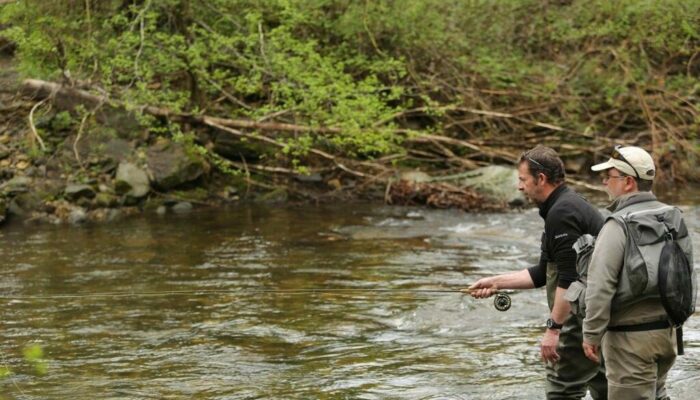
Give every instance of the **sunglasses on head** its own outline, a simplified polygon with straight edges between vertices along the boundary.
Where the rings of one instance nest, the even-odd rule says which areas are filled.
[[[534,164],[545,170],[547,170],[547,167],[546,167],[542,164],[534,159],[530,157],[526,157],[527,159],[528,160]]]
[[[641,178],[636,169],[628,160],[626,160],[619,150],[624,147],[620,145],[616,145],[613,152],[611,156],[612,159],[618,160],[623,162],[630,166],[634,172],[637,178],[638,179],[642,179]]]

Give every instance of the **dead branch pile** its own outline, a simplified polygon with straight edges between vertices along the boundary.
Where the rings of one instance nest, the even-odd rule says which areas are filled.
[[[449,184],[441,183],[411,182],[403,180],[390,184],[387,189],[386,202],[390,204],[409,206],[427,206],[435,208],[458,208],[467,211],[502,211],[507,209],[507,205],[502,203],[497,203],[468,188],[460,188]]]

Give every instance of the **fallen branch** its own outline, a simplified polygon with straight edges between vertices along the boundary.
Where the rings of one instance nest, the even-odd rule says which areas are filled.
[[[104,103],[99,103],[92,111],[86,112],[81,121],[76,138],[73,144],[73,148],[74,154],[79,165],[83,170],[84,168],[79,153],[78,148],[78,144],[81,138],[84,131],[84,128],[88,118],[96,113],[102,105]]]
[[[459,208],[468,211],[502,211],[508,208],[506,204],[487,200],[484,196],[473,190],[468,188],[459,188],[445,183],[411,182],[403,181],[392,182],[385,188],[385,202],[389,204],[408,205],[424,205],[435,208]]]
[[[283,149],[285,145],[267,137],[259,135],[248,134],[216,123],[221,119],[210,117],[203,117],[201,121],[203,124],[231,134],[248,139],[260,141]],[[369,176],[361,172],[353,170],[347,167],[342,163],[338,161],[337,157],[331,155],[320,150],[314,149],[310,149],[309,152],[331,161],[340,169],[352,175],[364,178],[369,178]]]
[[[483,154],[492,158],[501,158],[513,164],[517,163],[517,157],[514,155],[505,151],[499,150],[488,150],[485,148],[466,141],[443,136],[426,134],[422,134],[417,136],[407,138],[406,141],[410,143],[417,143],[421,144],[435,142],[444,143],[467,148]]]
[[[205,119],[210,123],[230,128],[272,131],[299,132],[340,133],[341,128],[317,127],[283,123],[260,122],[240,119],[228,119],[209,116],[200,116],[184,113],[178,113],[165,108],[150,106],[145,106],[139,109],[146,113],[157,117],[166,118],[176,122],[192,122],[206,124]],[[23,82],[23,90],[27,93],[39,97],[47,97],[54,91],[59,94],[92,105],[103,103],[116,107],[126,108],[125,104],[112,100],[103,95],[96,95],[83,90],[62,86],[56,83],[32,79],[28,79]]]
[[[46,98],[36,103],[32,108],[28,116],[28,120],[30,131],[32,134],[32,141],[37,141],[43,151],[47,150],[46,149],[45,145],[41,137],[38,132],[34,123],[34,116],[33,118],[34,113],[40,106],[48,101],[50,97],[46,97]]]

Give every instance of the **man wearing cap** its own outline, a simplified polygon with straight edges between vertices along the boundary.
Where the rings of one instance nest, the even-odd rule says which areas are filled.
[[[592,167],[592,171],[603,171],[603,181],[607,191],[613,202],[609,208],[613,213],[606,221],[598,236],[589,266],[586,294],[586,316],[583,323],[583,350],[588,358],[597,362],[601,348],[604,355],[609,395],[611,399],[667,399],[665,385],[666,377],[676,358],[675,348],[676,344],[674,328],[670,326],[667,314],[658,296],[627,295],[632,284],[626,255],[631,254],[632,239],[628,240],[628,225],[638,216],[651,213],[668,206],[658,202],[651,192],[655,169],[652,157],[642,148],[631,146],[623,147],[617,146],[610,160]]]
[[[576,254],[572,246],[582,234],[597,235],[603,224],[603,219],[598,210],[564,184],[565,174],[563,162],[552,148],[538,146],[521,154],[518,166],[519,189],[531,200],[538,205],[540,215],[545,221],[541,242],[541,253],[538,265],[519,271],[480,279],[470,287],[472,297],[479,298],[491,296],[499,289],[528,289],[545,286],[550,313],[546,323],[539,353],[545,363],[546,377],[545,391],[547,399],[582,399],[588,389],[594,399],[607,399],[607,385],[602,367],[586,358],[582,350],[582,322],[580,317],[571,315],[570,303],[563,297],[569,285],[578,278],[575,262]]]

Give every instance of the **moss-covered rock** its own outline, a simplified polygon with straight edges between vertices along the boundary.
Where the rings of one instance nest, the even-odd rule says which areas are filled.
[[[169,190],[195,180],[204,174],[205,170],[205,163],[201,156],[195,153],[190,151],[182,145],[166,139],[161,139],[156,143],[149,147],[146,153],[148,168],[152,178],[154,186],[163,190]]]
[[[287,190],[280,188],[264,194],[260,195],[257,199],[257,201],[265,203],[279,203],[286,202],[289,196]]]
[[[96,193],[94,189],[90,185],[80,184],[68,184],[65,189],[64,192],[66,199],[73,201],[77,200],[81,198],[86,198],[91,199],[95,197]]]

